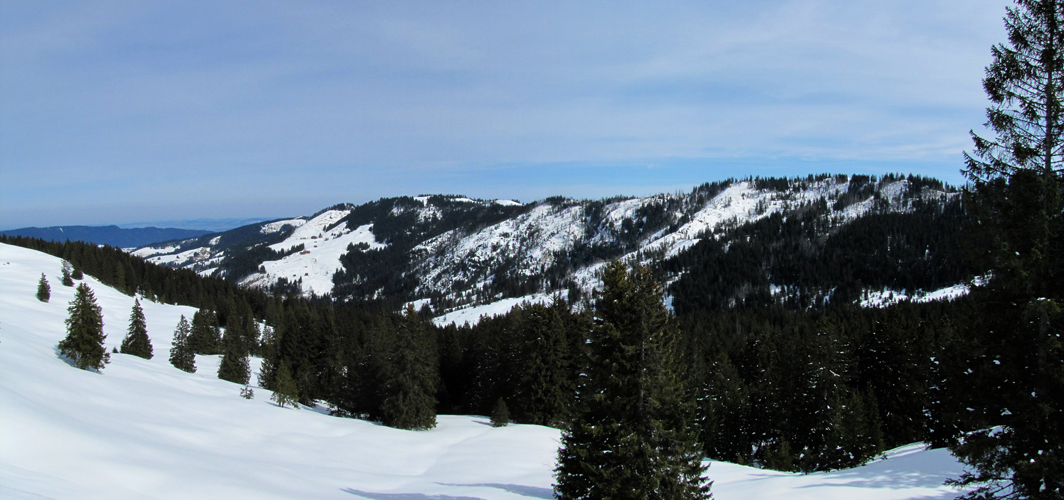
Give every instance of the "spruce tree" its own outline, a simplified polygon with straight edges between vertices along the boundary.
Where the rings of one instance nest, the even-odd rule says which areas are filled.
[[[405,310],[396,334],[396,339],[385,387],[381,410],[383,423],[388,426],[413,430],[424,430],[436,427],[436,402],[437,356],[436,345],[433,333],[422,321],[411,305]]]
[[[153,349],[146,330],[146,322],[143,310],[139,303],[139,299],[135,299],[135,302],[131,312],[129,325],[127,334],[120,346],[120,352],[124,354],[129,354],[147,359],[153,358]]]
[[[105,335],[103,329],[102,310],[96,302],[94,294],[83,282],[77,287],[75,297],[68,307],[68,317],[65,322],[67,326],[67,335],[58,345],[59,353],[68,359],[78,368],[100,370],[109,362],[110,358],[104,346]]]
[[[71,274],[72,279],[80,281],[84,278],[84,274],[80,268],[74,268]]]
[[[498,398],[492,411],[490,417],[490,421],[493,427],[500,427],[507,426],[510,421],[509,411],[503,398]]]
[[[169,359],[171,364],[178,369],[191,373],[196,372],[195,359],[195,354],[192,350],[189,341],[191,326],[182,314],[173,336],[172,346]]]
[[[596,303],[596,321],[588,343],[588,362],[577,388],[577,415],[563,434],[556,476],[555,495],[561,499],[701,499],[711,497],[703,476],[702,454],[693,432],[693,399],[686,394],[677,344],[677,333],[662,302],[662,291],[645,267],[628,272],[624,264],[615,261],[607,266],[603,278],[603,289]]]
[[[282,361],[275,374],[273,382],[275,388],[271,398],[279,407],[289,406],[298,409],[298,404],[299,399],[298,388],[291,374],[287,364]]]
[[[43,272],[38,284],[36,296],[39,301],[47,303],[50,299],[50,286]]]
[[[62,270],[62,277],[61,281],[64,286],[72,287],[74,284],[71,278],[71,267],[68,261],[63,261]]]
[[[216,315],[213,311],[200,309],[193,315],[189,343],[191,347],[196,354],[220,354],[222,346],[220,332]]]
[[[248,383],[250,376],[250,369],[248,355],[245,349],[239,328],[234,324],[226,328],[222,341],[224,348],[223,356],[219,366],[218,375],[220,379],[225,380],[243,385]]]
[[[965,498],[1064,498],[1064,346],[1060,340],[1064,324],[1064,164],[1064,3],[1060,0],[1017,0],[1004,17],[1008,43],[994,46],[983,84],[991,103],[986,124],[997,136],[989,140],[973,133],[974,153],[965,155],[965,174],[972,186],[966,191],[966,203],[976,223],[972,226],[978,248],[992,271],[986,286],[974,287],[972,296],[979,306],[978,317],[967,326],[967,341],[971,348],[968,376],[952,382],[951,390],[970,394],[967,406],[986,420],[973,423],[982,429],[968,434],[951,449],[969,468],[955,484],[978,487]]]

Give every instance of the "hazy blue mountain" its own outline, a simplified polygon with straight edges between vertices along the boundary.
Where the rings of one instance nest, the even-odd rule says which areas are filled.
[[[60,226],[40,228],[32,227],[3,231],[0,234],[12,236],[23,236],[58,241],[81,241],[99,244],[105,244],[122,248],[137,247],[170,240],[192,238],[208,234],[209,231],[185,229],[151,227],[127,229],[112,225],[110,226]]]

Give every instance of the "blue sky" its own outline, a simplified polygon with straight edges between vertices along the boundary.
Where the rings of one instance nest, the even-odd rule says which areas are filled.
[[[37,225],[129,223],[162,220],[303,215],[339,202],[362,202],[386,196],[445,193],[529,201],[553,195],[594,198],[681,190],[726,177],[805,175],[811,173],[918,173],[960,184],[961,152],[970,147],[969,129],[981,130],[987,103],[980,82],[993,44],[1003,41],[1004,0],[594,2],[158,1],[29,2],[0,0],[0,229]]]

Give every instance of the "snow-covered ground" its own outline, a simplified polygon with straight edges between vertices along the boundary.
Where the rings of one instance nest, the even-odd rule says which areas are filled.
[[[445,326],[453,323],[460,326],[466,324],[475,325],[484,317],[493,317],[507,314],[515,307],[522,304],[549,304],[554,300],[555,294],[548,294],[540,293],[521,297],[503,299],[487,304],[462,308],[433,318],[433,322],[438,326]],[[566,292],[561,292],[557,295],[564,301],[567,294]],[[414,303],[416,309],[426,301],[422,300]]]
[[[268,401],[269,392],[256,388],[254,400],[239,398],[239,386],[215,379],[218,357],[197,357],[198,373],[187,374],[168,365],[169,342],[180,314],[191,318],[192,308],[142,302],[156,355],[151,361],[116,353],[101,374],[75,369],[56,356],[55,345],[65,334],[63,319],[74,289],[60,285],[61,260],[31,250],[0,244],[0,498],[28,499],[227,498],[369,499],[374,500],[509,500],[550,498],[559,430],[523,424],[494,429],[483,416],[439,416],[437,429],[422,432],[402,431],[359,420],[332,417],[316,411],[279,408]],[[889,499],[950,498],[957,493],[941,482],[960,473],[960,466],[946,452],[913,445],[889,452],[886,459],[857,469],[808,475],[775,472],[716,462],[709,471],[716,499]],[[85,277],[103,310],[108,348],[118,345],[124,336],[133,299]],[[41,304],[35,297],[37,280],[43,271],[52,283],[52,301]]]
[[[910,294],[903,290],[899,291],[890,289],[869,291],[860,300],[860,306],[865,307],[884,307],[906,301],[919,303],[935,301],[950,301],[968,294],[970,290],[967,284],[958,284],[952,286],[927,292],[919,290]]]
[[[332,292],[333,284],[332,280],[334,273],[342,268],[340,258],[347,253],[349,245],[366,245],[370,250],[382,248],[386,245],[376,242],[372,229],[372,224],[363,225],[353,230],[348,229],[346,222],[330,229],[327,228],[348,215],[349,211],[337,210],[329,210],[298,226],[292,234],[283,241],[269,246],[272,250],[282,252],[287,251],[299,245],[303,245],[303,250],[284,257],[280,260],[263,262],[262,267],[266,273],[256,273],[246,278],[242,284],[253,286],[268,286],[277,282],[278,278],[285,278],[291,282],[302,280],[302,289],[305,294],[325,295]],[[295,219],[282,223],[295,226]]]

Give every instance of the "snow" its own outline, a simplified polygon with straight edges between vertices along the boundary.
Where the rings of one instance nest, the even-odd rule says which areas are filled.
[[[283,230],[285,226],[288,226],[296,228],[303,226],[307,221],[300,218],[294,218],[296,219],[291,219],[275,221],[264,225],[260,230],[260,234],[272,234]]]
[[[919,291],[909,294],[903,290],[899,291],[889,289],[868,291],[860,301],[861,307],[884,307],[908,300],[917,303],[936,301],[951,301],[957,298],[968,294],[970,290],[967,284],[959,284],[928,292]]]
[[[457,325],[475,325],[484,317],[493,317],[507,314],[515,307],[524,303],[531,304],[551,304],[555,295],[540,293],[514,298],[507,298],[487,304],[459,309],[433,318],[433,322],[438,326],[445,326],[453,323]],[[564,301],[566,293],[562,292],[560,296]]]
[[[167,254],[175,251],[180,248],[177,246],[158,247],[160,248],[146,247],[138,249],[131,252],[131,255],[143,258],[147,258],[159,254]]]
[[[61,260],[32,250],[0,244],[0,423],[0,498],[159,499],[207,498],[256,499],[521,500],[550,498],[560,431],[545,427],[522,424],[493,429],[485,417],[441,415],[434,430],[417,432],[398,430],[359,420],[332,417],[315,410],[280,408],[268,401],[270,393],[255,386],[255,399],[240,399],[238,385],[216,379],[218,356],[198,356],[198,373],[187,374],[168,365],[169,339],[180,315],[191,317],[193,308],[142,301],[156,356],[150,361],[118,353],[100,374],[76,369],[57,357],[54,346],[65,334],[63,319],[75,289],[60,285]],[[709,468],[717,500],[784,499],[894,499],[947,498],[959,493],[941,483],[960,474],[962,468],[947,452],[913,445],[888,452],[886,459],[856,469],[805,475],[776,472],[717,462]],[[103,310],[108,348],[119,344],[134,300],[85,276]],[[41,271],[52,283],[52,301],[41,304],[34,296]]]
[[[347,216],[349,212],[341,210],[331,210],[323,213],[300,226],[286,240],[269,246],[273,250],[283,252],[303,244],[304,249],[275,261],[264,261],[262,267],[266,273],[256,273],[245,279],[243,284],[250,286],[268,286],[283,277],[292,282],[302,279],[302,290],[304,294],[326,295],[332,292],[333,284],[333,274],[342,268],[340,257],[347,253],[349,245],[367,244],[370,250],[382,248],[387,245],[376,242],[372,229],[372,224],[362,225],[352,231],[348,229],[346,221],[330,229],[326,229]]]
[[[494,203],[498,205],[507,206],[519,206],[523,205],[519,202],[514,200],[500,200],[496,199],[498,200],[493,200]]]

